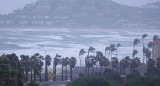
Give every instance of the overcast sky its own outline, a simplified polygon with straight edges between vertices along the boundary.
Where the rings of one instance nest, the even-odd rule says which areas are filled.
[[[0,14],[6,14],[12,12],[14,10],[23,8],[25,5],[36,1],[38,0],[0,0]],[[119,3],[131,6],[138,6],[138,7],[142,6],[147,3],[150,2],[157,1],[159,0],[113,0]]]

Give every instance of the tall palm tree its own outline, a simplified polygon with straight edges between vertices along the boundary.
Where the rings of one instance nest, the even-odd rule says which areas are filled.
[[[144,46],[145,48],[144,43],[144,37],[145,39],[148,35],[147,34],[143,34],[142,37],[143,50],[143,62],[144,64],[145,54],[144,56],[145,51],[144,53]]]
[[[158,35],[154,35],[153,40],[154,41],[159,39],[159,36]]]
[[[110,63],[108,59],[103,56],[100,58],[99,59],[100,71],[101,75],[103,75],[103,69],[102,71],[103,67],[107,67],[109,64]]]
[[[134,39],[133,46],[133,50],[135,50],[135,46],[139,44],[140,43],[140,39],[136,39],[138,38]]]
[[[129,56],[126,56],[123,60],[122,58],[121,64],[123,69],[122,70],[122,74],[124,74],[125,76],[125,71],[127,70],[125,70],[128,66],[129,68],[129,66],[131,62],[131,60]],[[124,68],[124,72],[123,70]]]
[[[24,65],[24,70],[26,75],[25,76],[25,80],[28,81],[28,72],[30,71],[29,66],[29,56],[25,55],[20,55],[22,64]]]
[[[90,57],[92,56],[87,56],[85,59],[85,64],[86,72],[86,76],[89,75],[89,68],[93,66],[92,62],[91,64],[91,60]]]
[[[119,42],[116,46],[116,58],[119,58],[117,57],[118,53],[118,47],[122,46],[121,45]]]
[[[80,57],[86,53],[87,52],[83,49],[82,48],[79,52],[79,54],[80,66],[81,68],[82,62],[82,57]]]
[[[108,52],[108,57],[109,59],[110,51],[110,47],[106,47],[105,50],[105,58],[106,56],[107,50]]]
[[[39,75],[40,70],[41,72],[40,68],[41,70],[39,62],[40,61],[39,58],[39,53],[35,53],[32,57],[31,55],[32,62],[33,60],[32,64],[32,68],[34,77],[34,81],[36,81],[36,75]]]
[[[112,59],[112,71],[113,69],[113,68],[117,68],[117,73],[118,71],[118,65],[119,63],[118,58],[114,57]]]
[[[139,58],[138,57],[131,59],[130,70],[131,73],[134,69],[135,71],[135,67],[136,69],[141,63]]]
[[[146,58],[146,64],[148,60],[150,57],[151,59],[151,50],[150,52],[149,48],[145,48],[144,50]]]
[[[76,64],[76,58],[75,57],[71,57],[69,60],[70,70],[70,76],[72,82],[72,71]]]
[[[112,61],[112,55],[115,50],[116,52],[116,48],[114,44],[111,44],[110,46],[111,58]]]
[[[48,81],[48,66],[52,65],[51,64],[51,56],[47,55],[45,58],[45,81]]]
[[[65,60],[64,58],[61,59],[62,69],[62,75],[61,73],[62,77],[61,75],[61,81],[63,81],[63,70],[64,72],[63,67],[66,65]]]
[[[94,53],[95,52],[95,48],[91,46],[90,48],[89,46],[88,53],[88,57],[91,52]]]
[[[54,59],[53,64],[54,64],[53,67],[54,65],[53,73],[55,74],[54,81],[56,81],[56,67],[60,61],[61,55],[56,54],[55,58],[52,59]]]
[[[67,74],[68,69],[67,68],[69,64],[69,58],[67,56],[65,59],[65,67],[66,65],[65,69],[66,67],[65,73],[66,71],[65,75],[66,73],[65,79],[66,77],[66,82],[67,80],[68,72]]]

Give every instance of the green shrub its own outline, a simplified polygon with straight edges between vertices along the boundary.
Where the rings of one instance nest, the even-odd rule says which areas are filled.
[[[160,86],[160,78],[152,77],[139,77],[137,78],[127,79],[125,82],[124,86]]]
[[[115,82],[110,81],[102,77],[90,76],[86,77],[81,77],[67,84],[67,86],[117,86],[119,85]]]
[[[30,86],[39,86],[39,83],[34,82],[36,81],[32,81],[27,85]]]

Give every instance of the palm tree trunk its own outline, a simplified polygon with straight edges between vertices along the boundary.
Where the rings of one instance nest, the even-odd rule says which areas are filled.
[[[34,81],[36,81],[36,75],[34,70]]]
[[[66,67],[66,78],[65,76],[67,82],[67,65]]]
[[[72,82],[72,68],[70,66],[70,78]]]
[[[46,68],[46,81],[48,81],[48,65]]]
[[[40,83],[42,81],[41,76],[41,69],[40,72]]]
[[[92,67],[93,75],[95,75],[94,66]]]
[[[85,67],[86,77],[88,73],[87,72],[87,67]]]
[[[47,81],[47,65],[45,60],[45,81]]]
[[[106,50],[105,52],[105,58],[106,56]]]
[[[143,51],[143,64],[144,62],[144,57],[145,59],[144,54],[144,50]],[[144,43],[143,39],[142,37],[143,49],[144,49]]]
[[[56,65],[54,65],[54,75],[55,73],[54,81],[56,81]]]
[[[89,75],[89,66],[88,68],[88,77]]]
[[[62,74],[61,79],[63,82],[63,64],[62,67]]]
[[[32,68],[31,70],[31,82],[32,80]]]
[[[100,71],[102,77],[102,66],[100,66]]]

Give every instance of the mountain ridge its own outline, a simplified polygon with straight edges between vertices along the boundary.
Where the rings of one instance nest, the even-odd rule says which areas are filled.
[[[157,9],[150,9],[144,8],[132,7],[124,5],[121,5],[111,0],[100,0],[102,1],[96,0],[38,0],[38,1],[32,4],[30,4],[26,5],[23,9],[17,10],[10,14],[0,16],[0,26],[3,27],[23,27],[27,26],[32,27],[102,27],[106,28],[117,27],[117,28],[122,27],[133,27],[131,26],[147,27],[148,25],[153,26],[151,25],[159,27],[159,23],[160,21],[156,18],[160,18],[158,14]],[[152,14],[156,15],[152,19]],[[156,23],[152,23],[155,22],[156,20]]]

